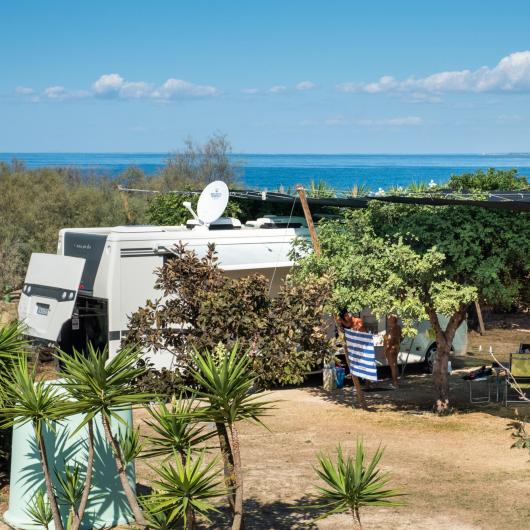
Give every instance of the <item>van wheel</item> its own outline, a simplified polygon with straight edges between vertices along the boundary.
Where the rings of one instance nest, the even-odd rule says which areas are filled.
[[[436,342],[429,347],[425,356],[424,363],[424,368],[427,373],[433,373],[435,358],[436,360],[437,348]]]
[[[435,343],[430,346],[425,356],[424,363],[424,368],[426,373],[432,374],[434,369],[434,364],[436,359],[437,351],[437,344]],[[455,349],[451,348],[450,355],[454,355],[454,350]]]

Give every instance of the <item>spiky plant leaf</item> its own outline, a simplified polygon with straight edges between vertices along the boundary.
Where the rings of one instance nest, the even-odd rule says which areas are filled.
[[[205,416],[217,421],[232,424],[239,420],[250,419],[262,424],[261,417],[265,416],[273,407],[271,401],[262,401],[263,393],[251,394],[255,379],[251,366],[251,359],[247,354],[239,355],[239,345],[236,343],[229,354],[218,360],[208,351],[202,354],[196,351],[192,356],[192,361],[195,367],[190,369],[190,373],[194,381],[198,386],[197,395],[209,402],[209,406],[202,411]]]
[[[48,529],[53,518],[51,507],[44,490],[40,489],[35,492],[33,497],[25,510],[26,513],[35,524],[43,527],[47,530]]]
[[[168,463],[163,463],[155,470],[159,478],[152,483],[156,491],[143,499],[144,506],[148,507],[148,511],[152,517],[162,514],[166,525],[177,522],[186,526],[187,518],[191,510],[207,519],[208,512],[217,511],[211,501],[226,494],[226,490],[220,486],[218,464],[218,457],[205,465],[205,453],[201,452],[193,461],[190,449],[183,460],[180,455],[175,455],[172,461]]]
[[[198,426],[197,421],[201,419],[200,406],[199,402],[192,397],[187,399],[182,393],[178,398],[174,397],[169,405],[160,401],[156,407],[146,407],[151,419],[144,422],[154,431],[154,435],[148,436],[149,448],[141,455],[145,457],[161,456],[167,458],[173,456],[175,452],[185,455],[190,448],[194,452],[197,446],[203,444],[215,435],[216,431],[207,431],[204,426]]]
[[[318,456],[318,466],[315,470],[320,479],[324,482],[326,486],[318,486],[318,496],[321,502],[314,506],[325,511],[318,519],[324,518],[336,513],[350,512],[357,514],[362,506],[398,506],[403,503],[392,499],[404,495],[397,490],[390,489],[386,487],[389,481],[388,474],[382,473],[378,466],[385,450],[379,447],[368,464],[366,464],[366,455],[363,440],[357,439],[355,458],[349,455],[345,456],[340,445],[337,449],[337,458],[336,463],[329,457],[322,454]]]

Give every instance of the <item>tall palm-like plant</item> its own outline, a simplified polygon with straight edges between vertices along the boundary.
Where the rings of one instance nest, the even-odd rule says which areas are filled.
[[[185,528],[193,530],[195,522],[195,514],[200,514],[206,518],[209,511],[219,511],[211,504],[211,500],[224,495],[225,491],[221,486],[221,482],[218,478],[218,458],[207,464],[204,463],[204,452],[200,453],[198,458],[192,461],[192,452],[189,448],[183,461],[176,452],[171,463],[163,463],[155,470],[159,478],[153,482],[156,491],[144,500],[144,504],[151,519],[158,527],[171,528],[173,524],[183,523]]]
[[[318,456],[319,467],[315,469],[319,477],[326,483],[326,487],[318,487],[321,502],[317,507],[327,510],[319,519],[324,518],[336,513],[351,512],[354,528],[362,529],[360,514],[360,508],[364,506],[397,506],[403,503],[391,500],[403,494],[396,490],[387,489],[388,474],[380,472],[378,465],[385,451],[379,447],[369,463],[365,464],[366,456],[363,441],[358,438],[355,457],[344,456],[339,444],[337,451],[337,460],[336,465],[328,456],[322,455]]]
[[[23,334],[23,327],[19,324],[14,322],[7,324],[0,328],[0,407],[3,407],[2,388],[1,380],[2,374],[8,374],[11,370],[11,368],[18,358],[27,354],[28,347],[28,343]],[[7,467],[10,454],[10,430],[0,428],[0,484],[2,477],[2,468]]]
[[[10,372],[1,374],[0,382],[2,407],[0,409],[1,427],[9,427],[31,423],[34,430],[46,487],[46,492],[52,513],[54,524],[56,530],[63,530],[63,525],[53,485],[46,446],[44,439],[44,427],[53,430],[53,422],[62,419],[68,412],[68,404],[63,396],[54,385],[47,382],[35,380],[35,371],[29,369],[27,360],[24,356],[20,356],[11,368]]]
[[[192,357],[193,366],[197,367],[190,370],[193,379],[198,386],[197,395],[207,400],[209,404],[204,411],[205,416],[210,418],[218,425],[226,425],[230,434],[230,440],[227,447],[220,449],[230,452],[233,460],[234,484],[234,516],[232,530],[240,530],[243,520],[243,483],[239,435],[236,423],[241,420],[252,420],[262,424],[261,419],[272,407],[271,402],[260,401],[262,394],[250,394],[254,384],[255,377],[252,371],[252,360],[247,354],[240,355],[237,342],[230,352],[220,360],[216,359],[208,350],[203,354],[196,352]]]
[[[146,403],[154,397],[150,394],[136,392],[133,381],[146,373],[147,368],[138,366],[139,352],[135,347],[128,347],[121,350],[110,361],[107,347],[102,352],[89,344],[83,353],[75,351],[71,354],[60,352],[56,356],[63,365],[63,386],[74,400],[77,411],[85,415],[78,429],[88,424],[89,430],[96,415],[100,414],[106,439],[112,449],[121,484],[137,523],[140,527],[147,528],[147,523],[135,493],[129,482],[127,474],[128,453],[133,453],[135,449],[124,451],[117,436],[111,431],[111,419],[113,418],[119,422],[126,423],[118,413],[132,406]],[[131,447],[138,445],[129,437]],[[82,502],[86,503],[86,498]]]

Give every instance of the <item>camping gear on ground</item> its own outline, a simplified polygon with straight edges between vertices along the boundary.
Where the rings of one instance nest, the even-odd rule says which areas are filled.
[[[462,377],[468,385],[470,403],[485,403],[491,401],[491,396],[492,386],[495,391],[494,401],[499,402],[501,393],[502,379],[505,371],[504,367],[495,362],[489,368],[484,365],[480,368],[472,371]],[[481,395],[475,395],[482,387],[483,391]]]
[[[335,363],[336,362],[332,361],[324,364],[323,371],[323,386],[324,390],[328,391],[335,390],[337,386],[336,383],[336,376]]]
[[[351,373],[360,378],[373,381],[377,381],[377,370],[375,358],[375,352],[373,339],[373,335],[369,333],[355,331],[348,329],[344,329],[344,333],[348,351],[348,360]]]
[[[336,376],[336,387],[339,389],[344,387],[345,375],[345,368],[343,367],[338,366],[335,368]]]
[[[110,447],[106,440],[100,416],[94,419],[94,441],[95,455],[92,487],[82,527],[83,529],[108,528],[132,522],[134,518],[122,488],[117,472],[115,461]],[[27,512],[39,489],[44,489],[44,480],[34,431],[31,423],[13,426],[12,444],[13,446],[11,467],[9,501],[8,511],[3,514],[4,521],[11,527],[23,530],[40,530],[44,528],[36,525]],[[87,448],[88,426],[84,427],[76,433],[72,435],[83,419],[81,415],[75,415],[58,423],[54,423],[54,432],[45,426],[43,433],[50,469],[63,472],[66,465],[72,466],[78,463],[84,476],[87,457]],[[126,428],[132,429],[132,412],[131,408],[117,412],[124,423],[111,419],[111,428],[115,434],[124,433]],[[129,483],[135,488],[135,475],[134,466],[130,465],[128,471]],[[67,516],[67,506],[60,506],[65,521]]]
[[[530,404],[530,353],[512,353],[510,356],[510,363],[509,370],[512,377],[507,376],[505,379],[505,405],[508,406],[508,403],[517,403],[521,405],[526,403]],[[520,395],[521,391],[528,399],[528,402]]]

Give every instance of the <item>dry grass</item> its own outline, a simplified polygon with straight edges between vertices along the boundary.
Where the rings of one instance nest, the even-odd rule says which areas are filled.
[[[333,452],[339,442],[345,450],[353,450],[357,437],[363,437],[370,454],[380,443],[386,447],[382,463],[392,476],[392,486],[407,492],[406,506],[397,508],[367,509],[362,514],[367,529],[391,528],[402,529],[520,529],[530,527],[530,465],[528,453],[510,448],[511,440],[505,425],[514,412],[497,404],[469,405],[462,369],[452,373],[451,382],[454,413],[448,417],[437,417],[429,412],[433,396],[430,377],[412,369],[398,391],[391,391],[386,382],[378,384],[375,390],[366,394],[371,410],[362,412],[353,406],[351,387],[330,393],[323,392],[318,386],[274,391],[270,397],[278,401],[276,409],[266,421],[270,431],[251,424],[241,424],[247,518],[247,529],[349,529],[350,522],[347,516],[337,515],[318,523],[314,522],[315,512],[306,506],[312,503],[316,481],[313,467],[317,452]],[[470,333],[470,354],[459,365],[478,366],[490,360],[487,353],[490,343],[502,361],[522,342],[530,341],[530,323],[524,320],[515,328],[512,322],[503,327],[490,328],[484,336]],[[147,487],[153,474],[144,460],[137,463],[137,480]],[[202,528],[220,529],[229,528],[227,519],[221,516],[210,525],[204,523]],[[137,411],[135,419],[145,433],[144,412]],[[5,490],[0,496],[0,513],[6,500]]]

